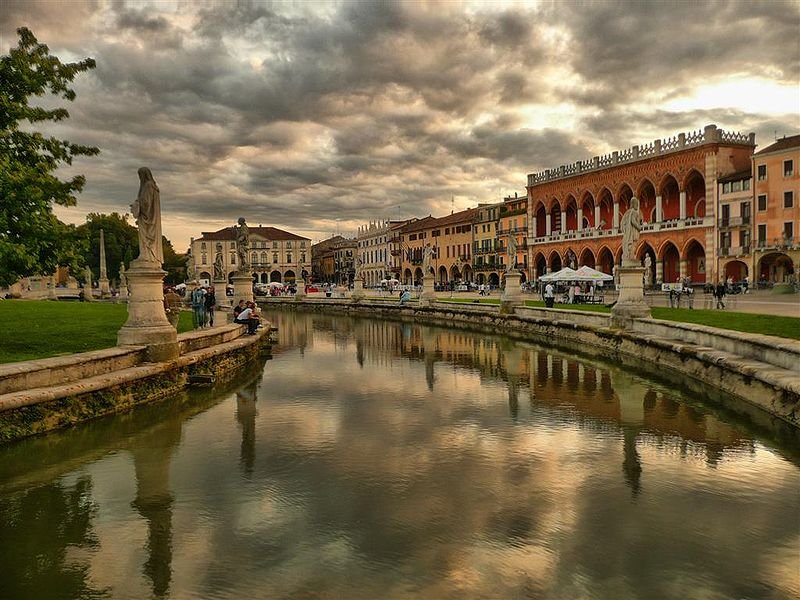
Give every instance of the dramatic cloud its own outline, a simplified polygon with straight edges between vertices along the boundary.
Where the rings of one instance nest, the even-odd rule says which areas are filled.
[[[71,119],[53,126],[47,133],[102,148],[100,157],[81,160],[68,170],[86,174],[88,183],[77,208],[60,212],[62,218],[80,222],[87,211],[124,211],[138,190],[137,167],[150,165],[162,189],[165,232],[181,249],[192,235],[232,224],[238,216],[320,239],[338,229],[351,234],[367,220],[443,214],[524,190],[527,173],[714,123],[725,129],[757,132],[759,144],[800,129],[800,47],[795,40],[800,7],[796,1],[669,3],[613,2],[520,4],[508,2],[351,1],[318,3],[237,1],[175,2],[5,0],[0,18],[0,46],[4,52],[16,43],[15,28],[26,25],[63,60],[95,57],[98,68],[75,83],[78,99],[70,108]]]

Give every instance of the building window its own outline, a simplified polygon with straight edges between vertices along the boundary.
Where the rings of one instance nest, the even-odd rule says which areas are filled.
[[[230,264],[236,264],[236,255],[235,253],[231,253],[230,258]]]
[[[286,247],[287,249],[291,249],[292,247],[292,243],[291,241],[287,241],[286,243]]]
[[[303,249],[306,247],[305,242],[306,241],[300,241],[300,248]]]
[[[785,191],[784,194],[784,199],[783,204],[784,208],[792,208],[793,206],[793,191]]]
[[[201,264],[205,265],[206,263],[207,265],[207,256],[206,254],[202,254],[201,257]]]
[[[205,242],[201,242],[201,249],[204,250],[206,249],[206,244]]]
[[[278,253],[273,253],[273,263],[276,264],[278,263]]]
[[[231,242],[230,245],[230,249],[235,250],[236,248],[236,244],[235,242]]]
[[[733,192],[737,192],[742,190],[742,182],[740,181],[733,181],[731,185],[731,191]]]
[[[760,211],[766,211],[767,207],[767,196],[763,194],[762,195],[758,195],[757,200],[757,210]]]
[[[258,257],[256,253],[254,251],[251,255],[251,263],[255,265],[256,264],[258,264]]]
[[[763,246],[766,241],[766,224],[759,224],[757,232],[759,246]]]
[[[766,165],[758,165],[757,170],[757,177],[759,181],[763,181],[767,179],[767,169]]]
[[[292,255],[289,251],[289,253],[287,253],[287,259],[286,257],[287,263],[291,264],[292,262]]]
[[[728,182],[724,183],[723,183],[722,189],[722,193],[725,194],[730,193],[731,189],[731,184]]]
[[[267,264],[268,260],[268,257],[266,252],[261,252],[260,257],[260,263],[263,264]]]
[[[272,249],[277,249],[279,246],[277,241],[273,241],[272,247],[274,248]]]
[[[785,222],[784,225],[783,236],[785,241],[791,241],[793,238],[793,222]]]
[[[784,176],[785,177],[791,177],[793,174],[793,160],[785,160],[783,164]]]
[[[301,253],[301,261],[302,263],[306,263],[306,255],[305,253]]]
[[[749,191],[750,189],[750,179],[747,179],[742,182],[742,189],[745,191]]]

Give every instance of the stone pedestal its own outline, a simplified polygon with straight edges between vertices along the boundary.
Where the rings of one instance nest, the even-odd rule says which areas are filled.
[[[516,271],[506,273],[505,280],[505,287],[501,295],[501,301],[500,310],[501,314],[508,314],[513,313],[514,308],[523,304],[522,295],[520,284],[521,274]]]
[[[419,298],[419,305],[431,306],[436,301],[436,297],[434,284],[435,284],[433,276],[429,275],[423,276],[423,291]]]
[[[616,269],[619,277],[619,296],[617,302],[612,310],[611,319],[611,326],[619,328],[631,328],[633,319],[642,318],[648,318],[652,315],[649,306],[645,303],[643,289],[643,281],[644,267],[636,266],[623,266]]]
[[[119,295],[118,297],[120,301],[127,302],[129,297],[129,292],[127,284],[124,283],[120,285],[119,291]]]
[[[100,278],[98,281],[98,286],[100,294],[101,299],[105,299],[111,297],[109,281],[107,278]]]
[[[360,279],[356,279],[354,282],[353,292],[352,293],[351,298],[353,302],[359,302],[365,298],[365,295],[363,285],[363,281]]]
[[[234,288],[232,305],[234,306],[238,305],[239,301],[243,299],[247,302],[254,301],[253,288],[253,277],[248,273],[242,273],[238,272],[232,276],[232,279]]]
[[[296,289],[295,298],[296,301],[301,301],[305,299],[307,295],[305,291],[306,285],[305,281],[301,280],[296,280],[295,285]]]
[[[179,355],[179,347],[177,341],[177,332],[168,320],[164,309],[163,278],[166,274],[158,263],[135,259],[126,275],[130,286],[130,294],[128,306],[128,320],[118,333],[118,345],[147,345],[148,359],[153,362],[161,362],[174,359]]]

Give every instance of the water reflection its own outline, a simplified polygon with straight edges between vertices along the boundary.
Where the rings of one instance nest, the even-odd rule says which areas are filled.
[[[47,549],[57,567],[39,575],[54,586],[63,573],[77,578],[66,598],[106,593],[113,597],[154,597],[543,598],[789,597],[799,594],[796,572],[800,527],[800,476],[796,446],[780,444],[664,380],[656,382],[615,365],[490,336],[413,325],[286,312],[270,315],[279,329],[279,343],[264,370],[213,394],[193,392],[169,408],[157,407],[0,450],[1,553],[10,557],[6,540],[21,539],[25,525],[12,525],[35,517],[19,500],[30,491],[53,488],[70,498],[79,482],[85,529]],[[33,553],[23,554],[10,573],[20,582]],[[70,512],[55,508],[51,527],[70,522]],[[35,597],[18,582],[19,597]]]

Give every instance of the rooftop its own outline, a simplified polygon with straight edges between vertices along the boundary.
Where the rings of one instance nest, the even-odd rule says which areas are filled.
[[[797,147],[800,147],[800,134],[787,137],[786,136],[763,149],[755,153],[755,156],[789,149]]]
[[[304,237],[272,227],[249,227],[250,236],[260,237],[264,239],[272,241],[293,240],[309,240],[309,238]],[[203,232],[198,241],[228,240],[232,241],[236,239],[236,226],[230,226],[214,232]]]

